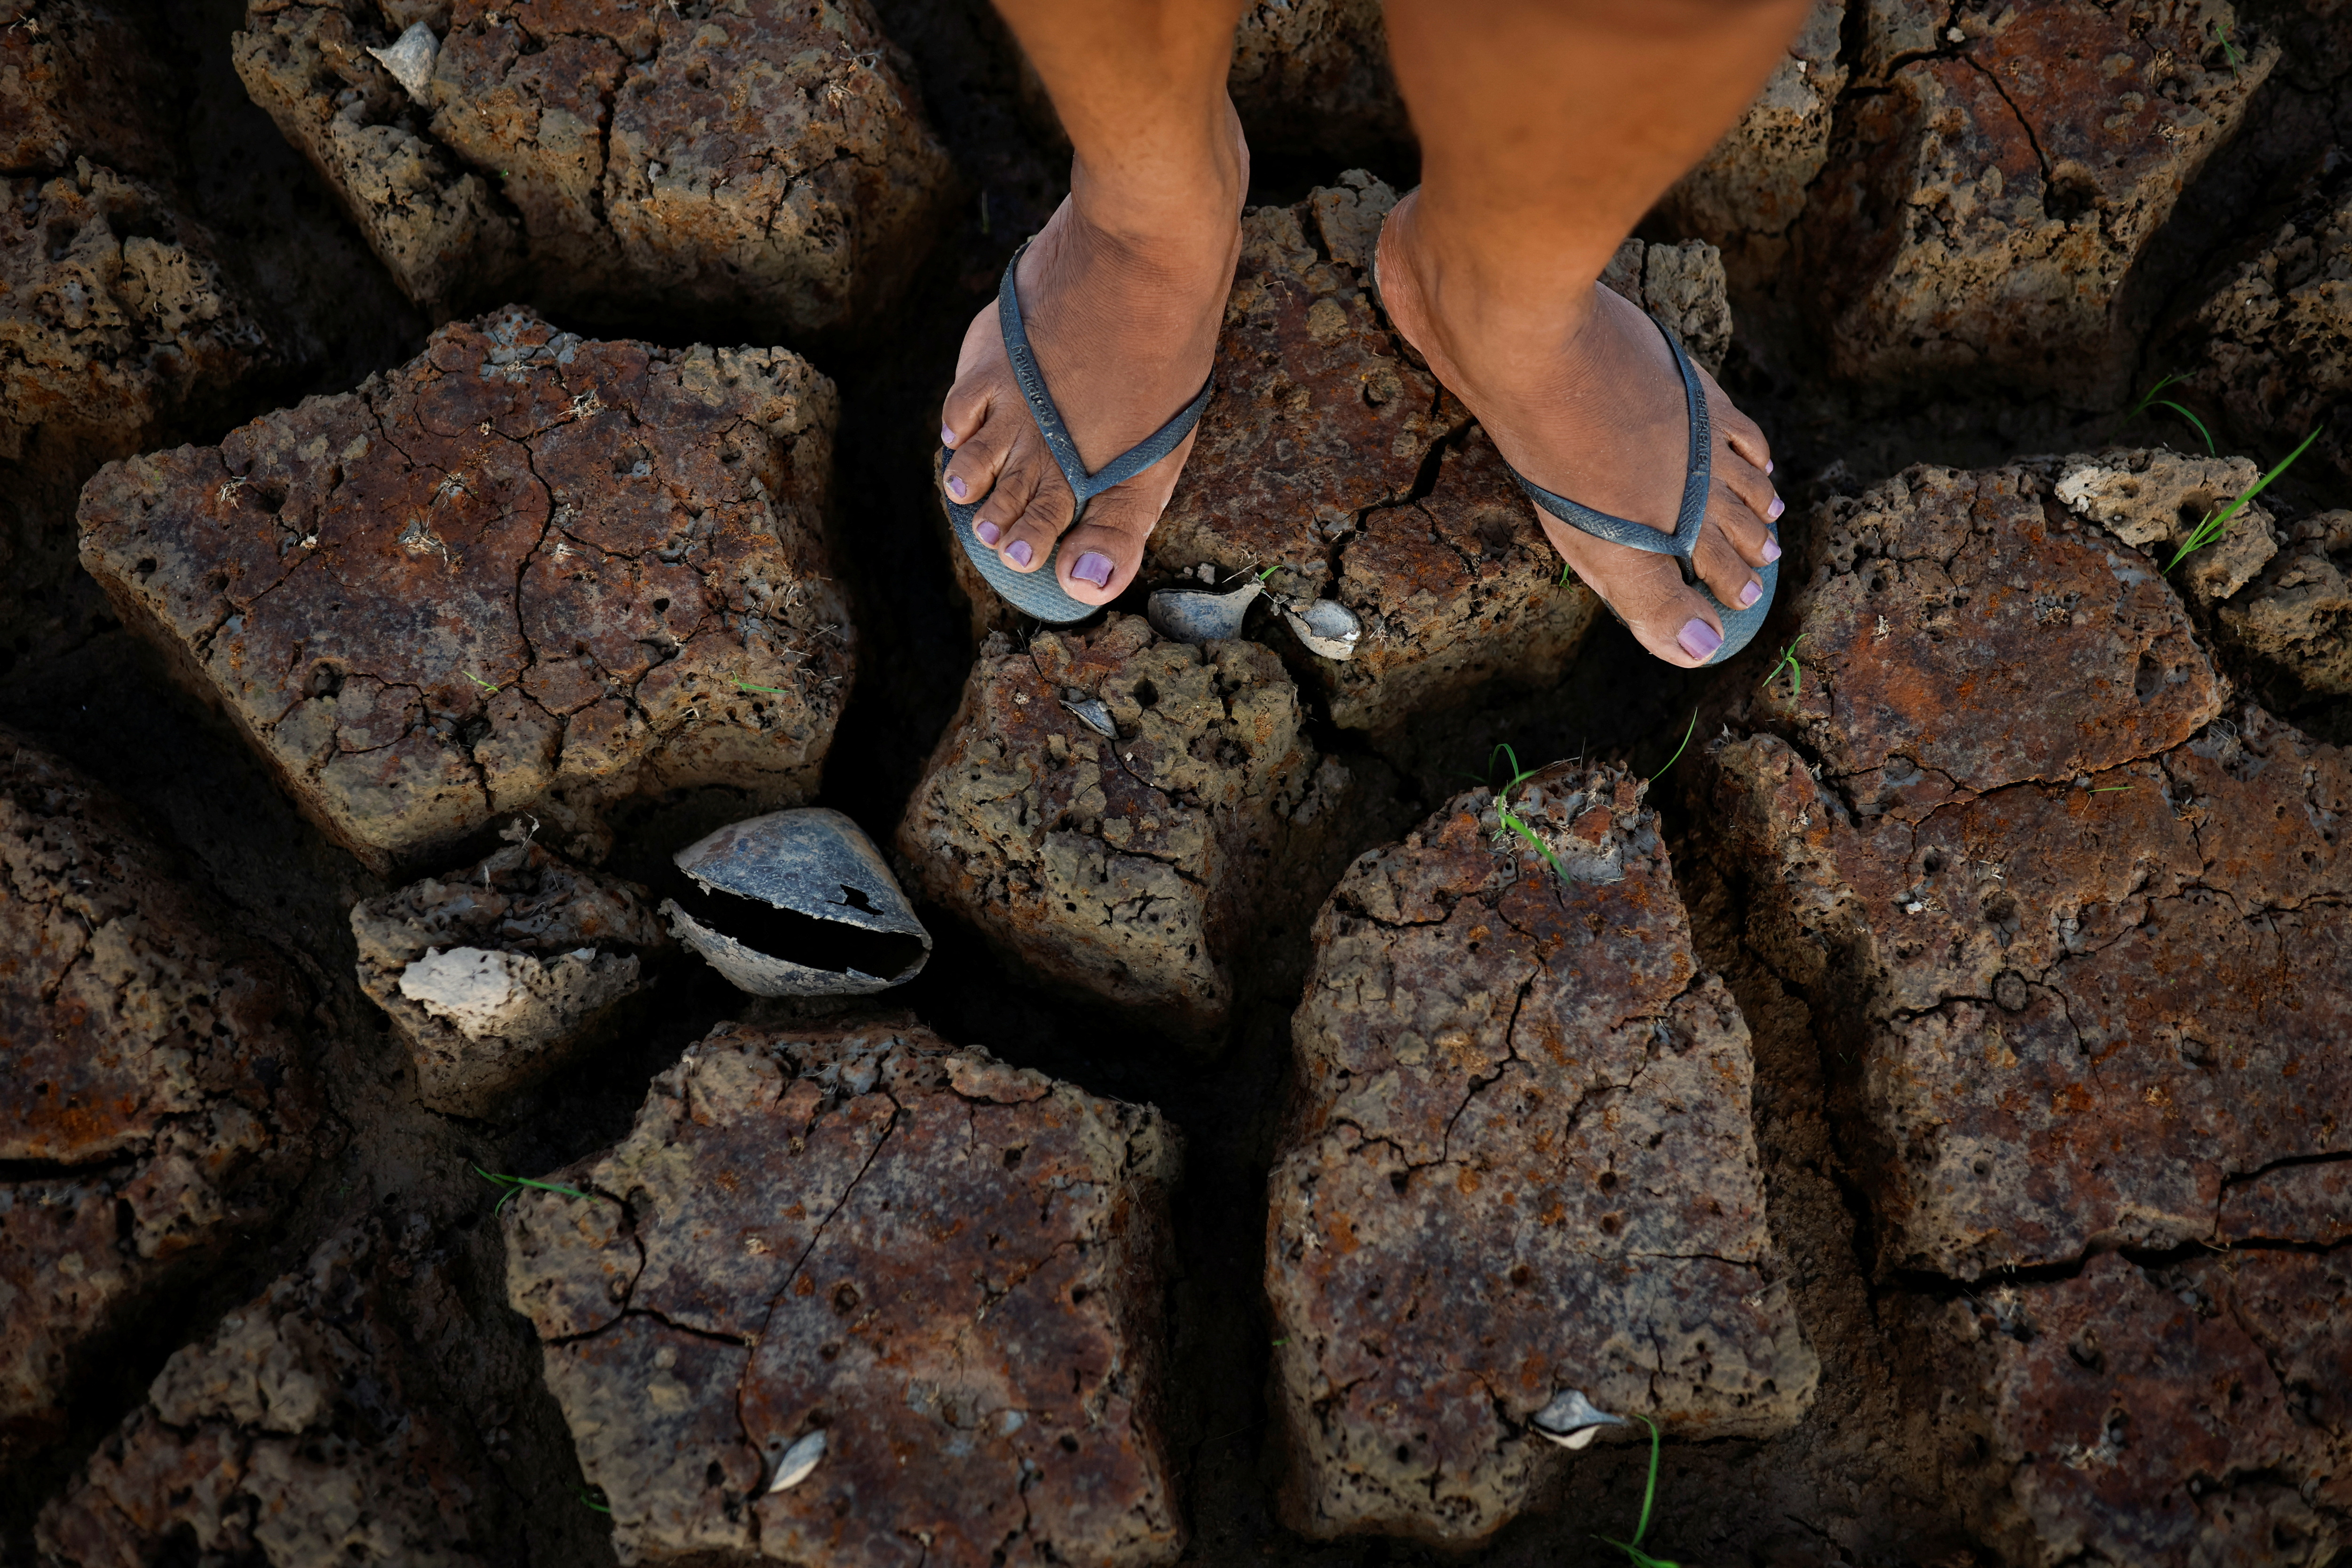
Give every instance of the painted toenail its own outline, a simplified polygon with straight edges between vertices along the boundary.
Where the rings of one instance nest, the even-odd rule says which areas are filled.
[[[983,543],[992,548],[997,545],[1002,537],[1002,529],[992,521],[982,521],[975,523],[974,531]]]
[[[1785,500],[1776,495],[1766,513],[1768,521],[1777,521],[1786,510]]]
[[[1025,568],[1029,566],[1034,557],[1034,552],[1027,541],[1016,541],[1007,549],[1006,553],[1018,567]]]
[[[956,444],[957,438],[951,427],[942,426],[940,432],[940,437],[942,446],[952,448]]]
[[[961,476],[950,474],[946,480],[946,488],[952,498],[960,503],[967,499],[968,485]]]
[[[1768,458],[1763,470],[1769,477],[1774,470],[1774,461]]]
[[[1098,552],[1090,551],[1083,553],[1070,568],[1073,577],[1086,581],[1098,588],[1107,586],[1113,569],[1113,564],[1109,558]]]
[[[1752,606],[1761,595],[1762,588],[1759,582],[1751,581],[1742,588],[1739,597],[1739,602],[1742,608]]]
[[[1694,618],[1685,624],[1677,636],[1677,643],[1687,655],[1696,659],[1706,659],[1720,648],[1723,640],[1719,633],[1701,619]]]
[[[1767,564],[1781,558],[1782,551],[1777,538],[1768,533],[1768,537],[1762,552]]]

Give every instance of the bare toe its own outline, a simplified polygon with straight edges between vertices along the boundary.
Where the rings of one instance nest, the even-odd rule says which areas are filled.
[[[1009,521],[997,552],[1006,563],[1021,573],[1035,571],[1052,557],[1055,542],[1070,523],[1075,503],[1066,483],[1058,473],[1035,486],[1025,506]]]
[[[1762,595],[1762,582],[1732,542],[1727,530],[1718,520],[1727,513],[1744,513],[1753,521],[1753,514],[1737,501],[1713,509],[1708,526],[1702,531],[1695,553],[1695,564],[1703,582],[1723,605],[1741,609],[1755,604]]]

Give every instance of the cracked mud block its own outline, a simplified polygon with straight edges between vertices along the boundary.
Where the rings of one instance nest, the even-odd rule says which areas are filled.
[[[405,290],[421,304],[459,307],[524,277],[535,296],[560,303],[747,316],[761,331],[812,332],[867,317],[900,288],[921,258],[953,174],[906,79],[906,60],[882,36],[865,0],[741,0],[727,6],[615,5],[604,0],[525,0],[510,6],[362,0],[250,0],[235,58],[250,93],[322,173]],[[435,39],[412,87],[372,54],[419,22]]]
[[[389,1014],[415,1068],[419,1100],[432,1110],[477,1118],[569,1063],[608,1031],[623,1004],[650,984],[647,960],[671,944],[644,888],[573,865],[527,840],[499,850],[478,864],[354,906],[351,916],[362,989]]]
[[[1316,921],[1314,966],[1294,1026],[1297,1090],[1270,1182],[1266,1282],[1276,1321],[1276,1388],[1291,1467],[1284,1496],[1287,1521],[1311,1536],[1378,1530],[1458,1546],[1480,1540],[1511,1519],[1558,1462],[1530,1418],[1563,1390],[1577,1389],[1610,1414],[1651,1416],[1676,1438],[1761,1437],[1788,1428],[1808,1407],[1820,1368],[1799,1327],[1769,1231],[1750,1108],[1748,1032],[1721,979],[1700,970],[1664,847],[1638,782],[1619,770],[1557,763],[1513,792],[1509,811],[1544,843],[1543,854],[1505,826],[1490,791],[1465,793],[1401,843],[1359,858]]]
[[[1860,80],[1873,90],[1853,96],[1798,231],[1797,259],[1812,283],[1811,310],[1839,374],[1874,383],[1911,382],[1923,375],[2035,387],[2084,405],[2109,406],[2123,395],[2141,342],[2122,284],[2187,184],[2236,129],[2250,100],[2279,59],[2280,48],[2219,0],[2169,0],[2124,8],[2075,0],[1948,6],[1905,0],[1873,5]],[[2220,33],[2234,37],[2243,58],[2231,60]]]
[[[449,1291],[446,1273],[430,1255],[395,1246],[366,1226],[338,1234],[257,1299],[224,1317],[209,1337],[177,1352],[152,1383],[146,1403],[125,1420],[39,1516],[38,1542],[57,1568],[132,1568],[164,1561],[236,1562],[268,1568],[304,1568],[329,1563],[422,1568],[469,1568],[520,1560],[525,1545],[502,1503],[505,1488],[467,1424],[452,1416],[415,1302]]]
[[[1349,661],[1297,651],[1342,727],[1380,730],[1463,695],[1496,675],[1535,688],[1557,679],[1579,646],[1599,603],[1580,583],[1560,584],[1560,567],[1525,497],[1460,405],[1444,393],[1386,322],[1371,292],[1370,268],[1380,223],[1396,198],[1390,188],[1357,170],[1294,208],[1257,208],[1245,215],[1244,252],[1217,353],[1217,386],[1183,476],[1148,546],[1144,582],[1191,576],[1204,563],[1220,578],[1276,567],[1268,590],[1301,599],[1334,597],[1356,614],[1366,633]],[[1667,321],[1705,363],[1719,364],[1731,329],[1720,264],[1710,247],[1627,242],[1603,280]]]
[[[1238,639],[1197,647],[1157,638],[1141,618],[1114,614],[1094,629],[1037,634],[1024,653],[999,635],[989,638],[899,826],[897,844],[924,897],[961,916],[1046,982],[1146,1013],[1158,1029],[1204,1045],[1222,1037],[1234,997],[1233,963],[1260,923],[1326,886],[1305,869],[1330,853],[1327,838],[1362,788],[1336,760],[1321,761],[1303,731],[1298,695],[1271,650]],[[1105,735],[1072,705],[1085,708],[1117,731]]]
[[[1934,1359],[1948,1388],[1939,1416],[1951,1452],[1969,1457],[1953,1468],[1970,1526],[2009,1563],[2168,1568],[2222,1563],[2320,1565],[2352,1534],[2352,1416],[2343,1391],[2352,1388],[2352,1259],[2343,1251],[2256,1250],[2143,1267],[2114,1253],[2095,1258],[2071,1279],[1998,1288],[1943,1309]]]
[[[2156,558],[2134,549],[2060,499],[2048,465],[2021,464],[1974,472],[1918,466],[1859,497],[1829,500],[1811,519],[1810,577],[1796,602],[1801,684],[1777,674],[1759,702],[1772,723],[1801,741],[1859,813],[1917,816],[1938,804],[2032,779],[2063,783],[2175,747],[2221,712],[2224,690]],[[2124,498],[2119,481],[2085,501],[2131,532],[2166,470],[2147,473],[2140,498]],[[2203,496],[2235,470],[2216,464],[2179,479],[2181,494]]]
[[[278,366],[280,356],[257,321],[253,304],[223,272],[214,236],[182,202],[176,184],[176,85],[152,37],[163,23],[141,6],[89,0],[51,0],[0,26],[0,194],[14,219],[0,229],[0,466],[25,465],[29,484],[53,477],[75,485],[98,463],[148,446],[176,417]]]
[[[582,1193],[526,1193],[507,1212],[509,1298],[541,1336],[547,1381],[571,1426],[585,1476],[608,1497],[622,1563],[906,1564],[1161,1563],[1183,1546],[1157,1412],[1168,1197],[1181,1164],[1177,1134],[1152,1110],[1098,1099],[901,1021],[778,1035],[723,1025],[657,1079],[625,1141],[550,1178]]]
[[[2247,222],[2251,237],[2227,253],[2151,356],[2151,362],[2179,369],[2186,394],[2207,414],[2218,410],[2234,433],[2276,461],[2317,430],[2305,463],[2331,465],[2339,476],[2352,477],[2352,451],[2338,415],[2352,395],[2352,182],[2343,148],[2329,146],[2285,198]]]
[[[1314,153],[1336,159],[1355,159],[1386,153],[1412,143],[1413,134],[1390,65],[1386,36],[1378,0],[1253,0],[1242,10],[1227,88],[1253,144]]]
[[[184,684],[229,714],[320,827],[377,872],[450,852],[499,813],[530,811],[593,850],[600,807],[628,794],[709,785],[740,791],[755,807],[797,804],[813,792],[853,671],[847,612],[822,538],[836,400],[831,383],[785,351],[586,341],[512,310],[437,331],[420,358],[346,395],[314,398],[238,428],[217,447],[184,447],[108,467],[84,489],[81,557],[125,622],[160,647]]]
[[[2336,509],[2297,521],[2285,549],[2269,563],[2249,591],[2220,607],[2218,618],[2222,637],[2259,665],[2282,673],[2312,697],[2352,695],[2352,512]]]
[[[1731,285],[1744,293],[1763,286],[1787,256],[1790,234],[1828,158],[1834,108],[1850,72],[1838,52],[1847,0],[1818,0],[1759,94],[1724,139],[1661,200],[1659,216],[1673,230],[1706,240],[1719,248]]]
[[[77,1385],[109,1342],[215,1258],[237,1232],[274,1217],[311,1161],[320,1109],[305,1056],[287,1026],[300,1002],[276,960],[234,935],[236,921],[189,886],[119,803],[16,737],[0,731],[0,1296],[8,1329],[0,1338],[0,1464],[53,1439],[64,1424]]]
[[[1917,809],[1870,813],[1866,798],[1771,735],[1717,748],[1728,864],[1753,858],[1748,941],[1822,1016],[1840,1114],[1879,1222],[1879,1267],[1974,1279],[2001,1268],[2066,1264],[2111,1246],[2168,1248],[2246,1232],[2262,1213],[2297,1211],[2296,1189],[2266,1177],[2238,1196],[2235,1185],[2281,1164],[2341,1151],[2352,1070],[2340,1045],[2352,1028],[2352,867],[2340,844],[2352,810],[2352,762],[2249,707],[2173,747],[2057,781],[2020,783]]]

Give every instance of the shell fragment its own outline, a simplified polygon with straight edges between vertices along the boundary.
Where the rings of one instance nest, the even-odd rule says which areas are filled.
[[[1295,601],[1284,606],[1284,619],[1309,652],[1336,660],[1350,658],[1361,636],[1361,624],[1356,615],[1343,605],[1330,599],[1317,599],[1301,610]]]
[[[1531,1424],[1539,1434],[1556,1444],[1572,1450],[1586,1447],[1603,1426],[1629,1425],[1623,1417],[1598,1410],[1580,1390],[1562,1390],[1548,1405],[1529,1417]]]
[[[1065,700],[1061,704],[1090,729],[1106,737],[1117,740],[1118,734],[1117,724],[1107,705],[1098,699],[1087,698],[1076,701]]]
[[[1196,645],[1209,641],[1239,638],[1250,605],[1264,593],[1262,583],[1254,580],[1227,591],[1181,586],[1154,590],[1147,600],[1147,619],[1155,632],[1171,640]]]
[[[426,22],[419,21],[410,26],[390,47],[369,47],[367,50],[405,89],[413,100],[429,107],[430,89],[439,43]]]
[[[704,895],[730,895],[745,905],[717,899],[703,900],[699,918],[671,898],[659,906],[674,934],[742,991],[771,997],[875,994],[912,979],[928,961],[932,942],[874,844],[847,816],[827,808],[812,807],[773,813],[720,828],[674,856],[675,863]],[[844,929],[835,934],[901,939],[898,944],[877,943],[878,950],[904,953],[904,939],[912,938],[920,946],[887,978],[852,967],[816,967],[761,951],[709,923],[739,910],[756,917],[760,911],[756,905]]]
[[[805,1480],[814,1471],[824,1457],[826,1449],[825,1432],[820,1429],[809,1433],[787,1447],[778,1460],[774,1476],[768,1489],[771,1493],[787,1490]]]

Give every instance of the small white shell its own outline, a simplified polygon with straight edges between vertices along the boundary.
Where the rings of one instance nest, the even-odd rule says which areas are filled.
[[[1349,659],[1361,635],[1361,624],[1353,612],[1336,601],[1318,598],[1302,611],[1292,605],[1286,605],[1284,613],[1286,623],[1311,653],[1337,660]]]
[[[1599,1410],[1580,1390],[1562,1390],[1548,1405],[1530,1417],[1530,1423],[1538,1433],[1559,1446],[1575,1451],[1587,1447],[1604,1426],[1627,1425],[1625,1418]]]
[[[1076,716],[1090,729],[1102,735],[1114,740],[1118,738],[1117,725],[1108,707],[1100,700],[1088,698],[1079,701],[1063,700],[1062,706]]]
[[[823,1458],[826,1450],[826,1437],[824,1430],[820,1429],[809,1433],[791,1445],[779,1458],[774,1476],[768,1489],[770,1494],[789,1489],[806,1480]]]
[[[403,86],[414,101],[429,106],[431,82],[439,43],[427,24],[422,21],[411,25],[389,47],[369,47],[368,51]]]
[[[1147,619],[1155,632],[1171,640],[1195,645],[1213,640],[1239,638],[1249,605],[1264,592],[1262,584],[1254,580],[1227,592],[1185,587],[1155,590],[1147,600]]]

